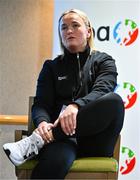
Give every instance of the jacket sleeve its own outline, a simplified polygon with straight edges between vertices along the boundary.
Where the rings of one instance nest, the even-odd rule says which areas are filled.
[[[95,78],[92,83],[92,86],[89,92],[86,96],[76,99],[75,102],[79,107],[81,107],[89,103],[90,102],[95,100],[103,95],[104,95],[110,92],[113,92],[117,84],[117,74],[118,76],[117,69],[115,64],[115,60],[110,56],[105,53],[99,53],[95,58],[94,62],[91,68],[92,68],[95,73]]]
[[[37,82],[37,86],[36,95],[34,101],[34,103],[32,107],[32,118],[34,122],[35,126],[37,126],[43,121],[50,122],[51,120],[51,115],[53,110],[54,100],[54,87],[52,74],[50,66],[50,60],[46,60],[44,64],[42,69],[39,75],[38,81]]]

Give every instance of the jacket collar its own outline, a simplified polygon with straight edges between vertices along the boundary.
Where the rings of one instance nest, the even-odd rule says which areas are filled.
[[[77,55],[79,55],[80,63],[82,67],[85,63],[90,53],[90,46],[89,48],[88,44],[83,52],[75,53],[70,53],[65,47],[64,52],[64,59],[67,61],[72,61],[77,59]]]

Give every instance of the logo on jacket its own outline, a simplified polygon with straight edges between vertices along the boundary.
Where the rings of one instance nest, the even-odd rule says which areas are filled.
[[[58,80],[62,81],[60,80],[66,80],[67,78],[67,76],[58,76]]]

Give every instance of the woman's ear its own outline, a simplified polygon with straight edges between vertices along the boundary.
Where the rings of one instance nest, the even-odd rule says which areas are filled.
[[[91,35],[91,28],[88,28],[87,35],[88,40],[89,39]]]

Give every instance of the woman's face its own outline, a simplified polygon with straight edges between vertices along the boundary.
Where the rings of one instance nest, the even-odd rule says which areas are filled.
[[[80,52],[84,51],[86,44],[87,46],[87,41],[90,36],[90,32],[91,32],[90,28],[86,26],[83,20],[78,14],[74,13],[70,13],[63,16],[60,22],[60,34],[63,46],[71,52],[73,53]]]

